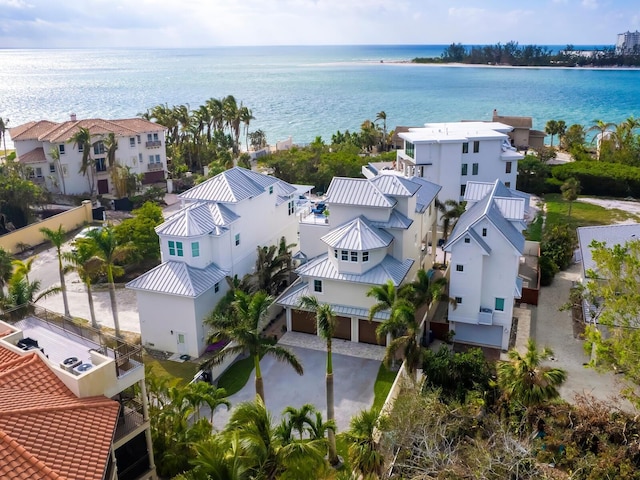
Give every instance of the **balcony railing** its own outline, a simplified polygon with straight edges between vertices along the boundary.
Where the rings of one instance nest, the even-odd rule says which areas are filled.
[[[483,307],[481,307],[480,310],[478,318],[479,324],[486,325],[492,325],[493,323],[493,310],[489,308]]]
[[[159,140],[155,140],[151,141],[147,141],[145,144],[146,148],[157,148],[161,146],[161,141]]]
[[[113,349],[114,356],[116,367],[116,373],[118,377],[122,376],[133,370],[135,370],[143,366],[142,349],[141,345],[133,345],[125,343],[120,343],[117,347]]]
[[[132,399],[125,402],[122,406],[114,437],[114,441],[118,441],[145,423],[142,403],[135,399]]]
[[[161,163],[149,163],[148,166],[148,171],[159,171],[163,170],[163,164]]]

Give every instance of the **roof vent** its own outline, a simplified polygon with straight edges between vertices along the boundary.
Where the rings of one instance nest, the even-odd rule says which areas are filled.
[[[60,363],[60,367],[65,370],[71,373],[72,373],[74,368],[82,364],[82,361],[76,357],[68,357]]]
[[[71,121],[77,121],[77,117],[75,113],[71,113],[70,116]]]
[[[77,366],[73,369],[73,373],[76,375],[80,375],[94,367],[91,363],[81,363],[81,364]]]

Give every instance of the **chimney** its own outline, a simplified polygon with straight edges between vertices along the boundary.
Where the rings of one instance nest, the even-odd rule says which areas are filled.
[[[78,119],[77,118],[75,113],[71,113],[70,116],[71,121],[75,121],[74,122]]]

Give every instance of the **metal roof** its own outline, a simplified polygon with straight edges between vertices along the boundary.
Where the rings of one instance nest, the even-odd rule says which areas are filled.
[[[493,191],[493,196],[498,207],[506,218],[512,220],[523,220],[526,212],[529,206],[530,195],[517,190],[508,188],[503,183],[469,181],[466,185],[464,200],[468,202],[477,202]]]
[[[342,204],[347,205],[377,207],[390,208],[395,206],[397,201],[388,197],[368,179],[345,178],[341,177],[334,177],[332,180],[326,195],[325,201],[330,204]]]
[[[360,251],[366,251],[375,249],[388,247],[393,240],[393,236],[386,232],[374,226],[363,216],[359,216],[345,224],[332,230],[320,239],[333,248]]]
[[[126,284],[126,288],[136,290],[190,297],[196,297],[213,288],[215,284],[225,279],[228,272],[220,269],[213,263],[202,269],[192,267],[183,262],[169,261],[163,263],[132,281]]]
[[[277,305],[304,310],[298,303],[301,297],[306,296],[314,296],[310,290],[307,282],[299,281],[292,285],[278,298],[274,301]],[[331,308],[335,314],[339,315],[364,318],[368,318],[370,312],[365,308],[342,305],[330,303]],[[390,316],[390,311],[380,311],[372,318],[382,321],[387,320]]]
[[[592,241],[604,242],[606,246],[610,248],[616,245],[623,245],[629,241],[640,240],[640,223],[632,224],[619,224],[598,226],[586,227],[581,227],[577,229],[579,245],[582,257],[582,262],[583,274],[586,279],[586,274],[587,270],[596,270],[596,265],[593,259],[591,250],[589,246]]]
[[[413,221],[395,210],[392,210],[388,221],[384,222],[380,221],[370,221],[370,224],[374,226],[379,228],[392,229],[408,229],[412,225]]]
[[[435,199],[442,187],[439,185],[428,181],[420,177],[414,177],[409,180],[421,186],[417,191],[416,210],[419,213],[423,213]]]
[[[158,234],[162,235],[184,237],[200,236],[206,234],[219,235],[228,230],[229,225],[240,218],[227,207],[222,204],[205,202],[197,202],[182,209],[177,212],[155,229]]]
[[[390,255],[386,255],[382,262],[361,274],[349,273],[340,273],[334,265],[329,259],[327,254],[323,254],[313,259],[296,269],[296,273],[302,276],[314,277],[322,279],[339,280],[343,281],[376,285],[384,284],[389,279],[393,281],[394,285],[399,286],[403,281],[414,262],[414,259],[408,259],[401,262]]]
[[[370,182],[377,186],[384,194],[396,197],[412,197],[420,187],[420,185],[405,177],[393,174],[381,174],[369,180]]]
[[[494,184],[494,188],[479,201],[469,207],[458,220],[448,241],[444,248],[447,251],[451,251],[451,246],[466,234],[472,230],[482,219],[486,219],[495,226],[496,230],[499,231],[516,250],[521,253],[523,252],[525,239],[521,232],[505,217],[495,201],[495,192],[508,193],[508,190],[500,180],[496,180]]]
[[[200,200],[227,203],[237,203],[261,194],[267,191],[268,187],[273,186],[276,195],[288,196],[294,194],[296,190],[294,186],[274,177],[255,172],[241,167],[234,167],[215,176],[179,195],[183,199]]]

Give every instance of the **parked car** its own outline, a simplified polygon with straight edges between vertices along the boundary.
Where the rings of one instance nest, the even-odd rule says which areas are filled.
[[[323,214],[326,209],[327,208],[325,203],[323,202],[318,202],[314,208],[312,208],[311,212],[318,215]]]
[[[90,226],[82,229],[79,233],[75,235],[71,243],[72,247],[72,251],[76,251],[75,245],[78,240],[85,239],[89,237],[88,233],[91,231],[98,231],[98,232],[102,231],[103,227],[99,226]]]

